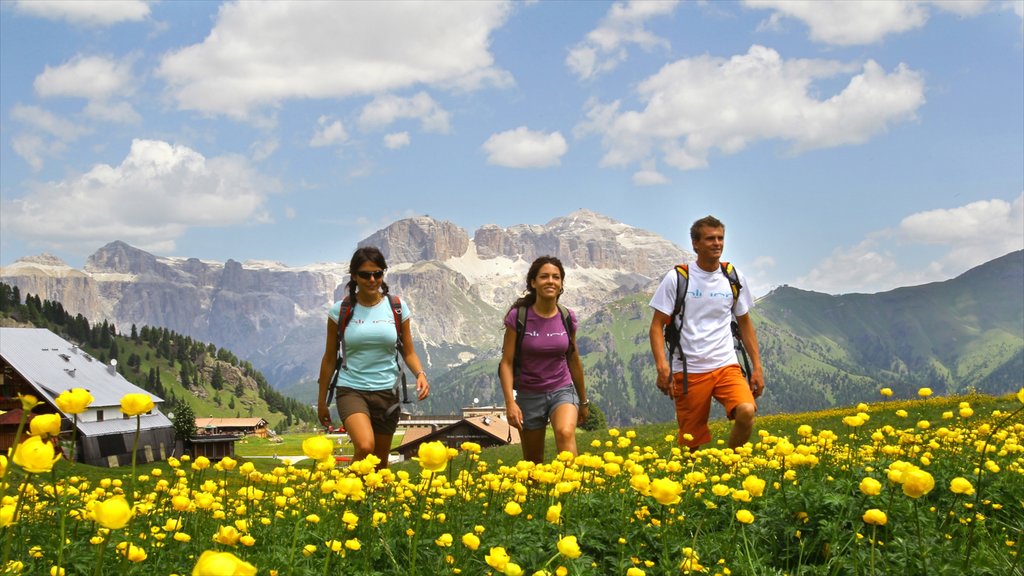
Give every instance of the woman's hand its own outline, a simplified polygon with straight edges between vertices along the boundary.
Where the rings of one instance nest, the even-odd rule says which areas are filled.
[[[416,387],[419,401],[421,401],[427,398],[429,394],[429,389],[430,387],[425,374],[422,370],[417,374]]]
[[[507,404],[506,413],[507,420],[510,425],[521,431],[523,428],[523,413],[516,403],[514,401]]]
[[[317,409],[319,422],[326,427],[331,425],[330,411],[326,404],[318,403]]]
[[[589,417],[589,403],[580,406],[578,412],[577,425],[582,426],[586,422]]]

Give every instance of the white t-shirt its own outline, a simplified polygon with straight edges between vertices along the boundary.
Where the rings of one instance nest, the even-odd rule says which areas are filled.
[[[689,279],[681,328],[680,346],[687,361],[687,371],[693,373],[707,373],[722,367],[738,363],[730,327],[733,315],[744,316],[753,306],[753,301],[744,276],[737,269],[737,275],[742,286],[739,297],[735,302],[729,280],[720,268],[712,272],[704,271],[694,262],[689,265]],[[650,302],[651,307],[670,316],[673,312],[679,275],[674,268],[666,274]],[[677,353],[671,360],[673,372],[681,372],[683,367]]]

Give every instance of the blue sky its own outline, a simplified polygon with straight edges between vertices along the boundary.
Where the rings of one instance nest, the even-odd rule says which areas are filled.
[[[1024,1],[882,2],[432,2],[304,2],[280,3],[17,1],[0,2],[0,264],[46,251],[79,268],[96,248],[117,239],[161,255],[220,260],[276,260],[292,266],[347,259],[356,242],[398,218],[424,214],[456,223],[472,234],[481,225],[541,224],[583,207],[661,235],[688,249],[688,223],[710,212],[727,223],[726,257],[744,270],[760,294],[779,283],[832,293],[872,292],[949,278],[1024,245]]]

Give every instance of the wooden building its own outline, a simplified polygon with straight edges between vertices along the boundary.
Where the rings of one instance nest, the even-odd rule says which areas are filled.
[[[461,419],[454,423],[434,430],[424,427],[408,428],[401,444],[395,449],[406,461],[417,455],[420,444],[426,442],[441,441],[445,446],[458,449],[463,442],[475,442],[483,448],[520,443],[519,431],[513,427],[501,416],[490,416],[481,415]]]
[[[130,383],[116,371],[116,366],[101,363],[75,345],[46,329],[24,328],[0,328],[0,410],[22,409],[17,394],[31,394],[41,401],[33,410],[32,414],[57,413],[62,414],[62,437],[70,438],[71,427],[77,426],[78,449],[74,450],[79,461],[98,466],[121,466],[131,463],[133,445],[137,424],[136,418],[125,416],[120,410],[120,400],[127,393],[144,393],[153,398],[155,408],[139,417],[139,444],[137,464],[166,459],[177,449],[174,430],[170,421],[160,410],[163,400]],[[61,413],[54,401],[59,394],[73,388],[84,388],[92,394],[94,401],[85,412],[77,416]],[[0,420],[0,450],[10,447],[13,437],[10,422]]]
[[[210,434],[226,434],[238,437],[243,436],[256,436],[262,438],[268,437],[268,422],[261,418],[196,418],[196,425],[199,435]]]

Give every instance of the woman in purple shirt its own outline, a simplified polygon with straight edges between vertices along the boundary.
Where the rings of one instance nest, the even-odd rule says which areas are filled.
[[[546,425],[551,422],[557,450],[578,454],[574,429],[589,416],[589,401],[586,394],[582,364],[575,344],[576,318],[574,312],[568,311],[572,329],[568,331],[557,301],[563,291],[564,267],[558,258],[543,256],[534,261],[527,274],[527,293],[511,306],[504,322],[506,327],[499,373],[509,423],[520,430],[524,460],[540,463],[544,461]],[[518,359],[516,357],[517,325],[520,309],[527,315]]]

